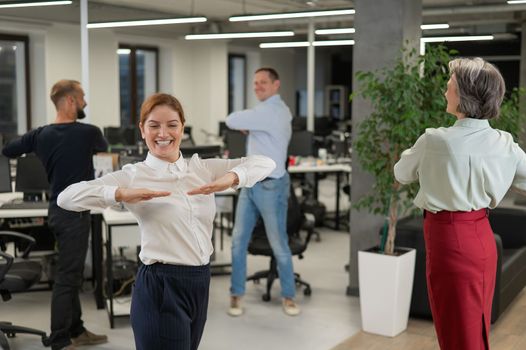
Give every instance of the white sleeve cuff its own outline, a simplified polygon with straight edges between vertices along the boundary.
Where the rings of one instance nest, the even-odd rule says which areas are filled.
[[[238,189],[246,186],[247,180],[247,176],[246,172],[243,168],[239,167],[236,167],[232,169],[231,172],[233,172],[238,176],[239,182],[237,186],[233,187],[234,189]]]
[[[105,186],[104,189],[104,198],[107,204],[110,206],[115,204],[118,203],[115,199],[115,195],[116,191],[118,188],[117,186]]]

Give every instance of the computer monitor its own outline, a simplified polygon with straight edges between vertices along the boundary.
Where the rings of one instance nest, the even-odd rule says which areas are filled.
[[[184,157],[191,157],[194,153],[198,154],[200,158],[205,159],[210,158],[214,158],[221,155],[221,145],[195,145],[197,146],[181,147],[180,146],[180,150]]]
[[[40,201],[45,199],[44,193],[49,192],[50,186],[47,177],[46,171],[43,165],[36,155],[32,154],[28,154],[25,156],[17,159],[15,192],[24,192],[24,201]]]
[[[131,146],[135,145],[139,139],[140,133],[136,126],[130,125],[132,126],[118,127],[104,127],[103,130],[104,135],[110,146],[111,145],[122,145]]]
[[[121,134],[122,144],[132,146],[137,144],[137,142],[140,138],[139,137],[140,132],[136,126],[129,126],[121,128]]]
[[[9,159],[6,157],[2,155],[0,155],[0,191],[1,193],[12,192],[12,183],[10,167]]]
[[[104,136],[110,145],[115,145],[122,144],[122,138],[121,131],[119,127],[113,127],[109,126],[103,128],[103,132]]]
[[[314,136],[312,132],[308,131],[296,131],[292,133],[292,134],[288,149],[288,155],[299,156],[314,156]]]
[[[230,130],[230,129],[226,131],[225,140],[225,149],[228,150],[228,157],[232,159],[237,158],[244,157],[246,154],[246,140],[247,136],[239,131],[235,130]]]

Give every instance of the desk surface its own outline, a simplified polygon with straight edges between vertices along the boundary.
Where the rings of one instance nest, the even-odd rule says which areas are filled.
[[[0,218],[13,218],[36,217],[47,217],[48,213],[47,209],[0,209]],[[12,192],[10,193],[0,193],[0,204],[16,199],[23,199],[23,192]]]
[[[351,173],[352,170],[351,165],[347,164],[314,165],[306,164],[299,164],[301,165],[289,166],[288,169],[288,173],[296,173],[319,172],[344,172]]]

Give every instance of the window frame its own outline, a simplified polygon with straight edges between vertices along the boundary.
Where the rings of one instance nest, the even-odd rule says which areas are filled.
[[[26,131],[31,130],[32,126],[31,119],[31,99],[30,74],[29,51],[29,36],[25,35],[16,35],[12,34],[0,33],[0,40],[15,41],[19,41],[24,43],[25,47],[24,53],[25,73],[25,78],[26,110]],[[21,117],[17,115],[17,130],[18,128],[18,121]]]
[[[228,68],[227,66],[228,72],[227,88],[228,94],[228,113],[233,113],[233,99],[231,98],[230,83],[230,65],[231,59],[238,58],[243,59],[244,67],[243,75],[244,73],[243,86],[242,88],[243,92],[243,109],[247,109],[247,81],[248,63],[247,58],[245,54],[233,53],[229,53],[227,62]]]
[[[130,51],[129,71],[128,73],[130,77],[130,104],[131,102],[130,111],[130,125],[138,125],[140,118],[140,111],[137,110],[137,74],[136,55],[136,51],[139,50],[155,52],[155,67],[156,91],[159,91],[159,49],[158,47],[143,45],[119,44],[119,49],[129,49]],[[119,99],[121,94],[120,79],[120,66],[119,69]]]

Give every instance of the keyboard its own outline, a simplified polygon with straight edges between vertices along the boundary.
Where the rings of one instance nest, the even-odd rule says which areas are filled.
[[[49,204],[50,203],[45,201],[31,202],[23,202],[25,201],[20,202],[16,201],[18,202],[9,202],[3,203],[0,207],[0,209],[48,209]]]

